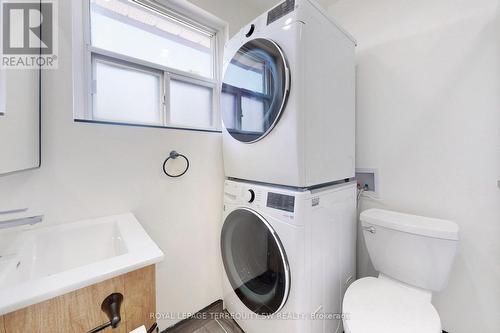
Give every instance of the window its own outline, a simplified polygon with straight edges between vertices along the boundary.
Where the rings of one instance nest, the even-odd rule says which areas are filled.
[[[81,118],[85,120],[119,123],[214,130],[219,130],[218,90],[219,46],[218,31],[160,5],[158,1],[142,0],[87,0],[89,5],[86,58],[88,65],[88,77],[89,83],[88,106]]]
[[[290,79],[286,61],[280,48],[275,43],[265,39],[258,38],[247,42],[238,50],[229,63],[225,72],[222,82],[221,111],[223,121],[230,135],[239,141],[246,142],[255,142],[267,135],[277,122],[286,104]]]

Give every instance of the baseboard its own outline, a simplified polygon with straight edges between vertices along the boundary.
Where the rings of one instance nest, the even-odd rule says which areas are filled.
[[[223,304],[222,300],[218,300],[199,311],[197,313],[190,317],[181,321],[174,325],[161,332],[164,333],[173,333],[189,331],[194,331],[202,327],[209,322],[212,318],[209,314],[221,313],[223,310]],[[203,316],[204,313],[207,316]]]

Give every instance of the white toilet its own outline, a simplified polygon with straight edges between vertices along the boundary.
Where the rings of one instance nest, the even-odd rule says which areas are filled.
[[[440,317],[431,302],[432,292],[440,291],[446,286],[457,248],[459,228],[456,224],[450,221],[428,218],[378,209],[369,209],[362,213],[360,219],[368,252],[375,269],[379,272],[378,278],[370,277],[357,280],[347,289],[343,302],[343,312],[345,316],[343,320],[345,333],[441,333]]]

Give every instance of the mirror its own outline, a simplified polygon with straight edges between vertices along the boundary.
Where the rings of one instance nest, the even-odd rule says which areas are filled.
[[[40,68],[23,68],[15,67],[7,68],[4,65],[0,69],[0,175],[7,174],[18,171],[40,167],[40,133],[41,107],[40,103],[41,73]],[[3,40],[3,46],[0,52],[3,64],[8,56],[5,51],[6,40]],[[4,16],[0,15],[1,29],[5,30],[7,23]],[[5,2],[0,0],[2,9]],[[5,33],[0,34],[5,39]],[[0,14],[4,14],[0,8]]]
[[[40,71],[32,69],[28,70],[24,69],[0,69],[0,104],[0,174],[5,174],[13,172],[35,168],[40,166]]]

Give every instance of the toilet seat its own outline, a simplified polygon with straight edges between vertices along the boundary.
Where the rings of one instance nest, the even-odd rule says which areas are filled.
[[[412,288],[408,287],[389,279],[368,277],[355,281],[347,290],[343,301],[344,329],[346,333],[441,333],[440,317],[430,301],[430,295]]]

